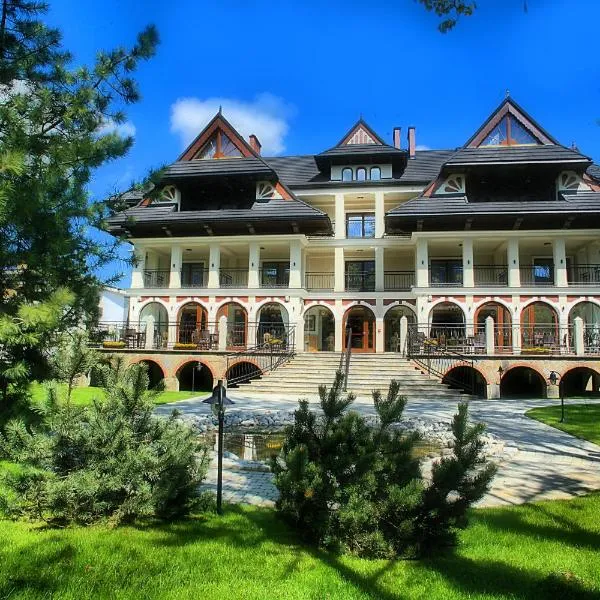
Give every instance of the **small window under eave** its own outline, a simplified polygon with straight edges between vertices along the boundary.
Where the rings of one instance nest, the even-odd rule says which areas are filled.
[[[536,137],[527,129],[512,115],[508,113],[503,117],[482,142],[479,146],[511,146],[540,145],[541,141]]]
[[[217,130],[198,152],[193,158],[199,160],[207,160],[225,158],[237,158],[242,157],[242,153],[227,135],[222,130]]]

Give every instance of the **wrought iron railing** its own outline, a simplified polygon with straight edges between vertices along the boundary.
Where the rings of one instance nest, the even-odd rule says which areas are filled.
[[[289,271],[281,272],[276,272],[272,269],[259,269],[259,275],[260,287],[265,288],[289,288]]]
[[[155,270],[144,270],[144,287],[149,288],[165,288],[169,287],[170,275],[170,271],[162,269],[157,269]]]
[[[574,285],[588,286],[589,285],[600,285],[600,264],[581,264],[583,265],[572,266],[568,271],[568,280],[569,284]]]
[[[444,383],[470,394],[476,393],[476,372],[474,367],[476,360],[474,356],[461,351],[461,345],[448,344],[448,340],[459,340],[459,337],[446,337],[445,333],[440,333],[436,336],[431,334],[431,326],[427,324],[409,324],[406,342],[406,356],[412,360],[419,368],[428,374],[440,379]],[[461,331],[449,324],[446,333]]]
[[[334,280],[335,278],[334,273],[320,272],[307,272],[305,275],[305,289],[310,290],[334,290]]]
[[[414,271],[384,271],[384,288],[386,291],[401,290],[410,290],[415,284],[415,275]]]
[[[244,288],[248,287],[248,269],[240,269],[222,268],[219,273],[219,279],[220,287],[240,288]]]
[[[486,265],[478,265],[473,267],[474,281],[475,286],[503,287],[508,285],[508,266]]]
[[[596,324],[584,324],[584,349],[586,354],[600,354],[600,325]]]
[[[521,354],[568,354],[573,352],[573,341],[568,328],[552,323],[544,323],[526,324],[522,323],[520,327],[521,339]]]
[[[345,273],[345,287],[346,291],[375,291],[375,272],[366,272],[364,273]]]
[[[209,271],[207,269],[197,268],[199,269],[183,270],[181,273],[181,288],[203,288],[208,286],[208,277]]]
[[[280,337],[268,338],[255,346],[247,349],[227,354],[226,359],[226,377],[228,387],[236,387],[261,377],[266,373],[273,371],[290,361],[295,356],[295,327],[287,327]]]
[[[554,267],[551,265],[532,265],[528,266],[519,266],[520,276],[520,282],[521,286],[544,287],[553,286],[555,281],[554,274]]]
[[[352,328],[347,328],[345,335],[345,347],[340,356],[340,360],[338,368],[338,371],[343,374],[343,390],[346,392],[349,373],[350,364],[352,347]]]

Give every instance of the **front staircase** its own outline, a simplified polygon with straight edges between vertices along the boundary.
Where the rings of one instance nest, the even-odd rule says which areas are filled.
[[[429,377],[421,372],[411,361],[396,354],[355,354],[351,355],[347,388],[347,392],[353,392],[359,400],[371,400],[373,390],[378,389],[385,394],[392,379],[398,380],[400,384],[400,393],[409,399],[437,399],[451,401],[458,401],[467,397],[461,391],[450,388],[433,377]],[[284,365],[246,384],[240,385],[240,391],[250,394],[275,396],[280,395],[313,398],[318,396],[318,386],[324,384],[329,387],[333,381],[340,362],[340,353],[319,352],[299,354]]]

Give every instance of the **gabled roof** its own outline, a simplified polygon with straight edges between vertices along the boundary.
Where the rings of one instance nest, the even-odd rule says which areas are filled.
[[[373,145],[380,144],[384,145],[386,143],[383,140],[361,117],[348,131],[336,145],[335,147],[351,145]]]
[[[260,177],[272,177],[276,174],[263,160],[257,157],[250,157],[246,158],[235,158],[208,160],[200,160],[178,161],[166,167],[161,178],[166,181],[170,181],[190,177],[195,177],[201,175],[229,175],[233,176],[238,175],[246,175]]]
[[[508,114],[512,115],[516,119],[535,137],[543,144],[558,144],[558,141],[553,137],[519,105],[511,98],[507,96],[491,114],[481,126],[465,144],[464,147],[478,147],[481,142],[501,120],[504,117]]]
[[[190,161],[218,129],[223,131],[244,157],[255,157],[259,156],[227,120],[220,110],[179,157],[177,161]]]

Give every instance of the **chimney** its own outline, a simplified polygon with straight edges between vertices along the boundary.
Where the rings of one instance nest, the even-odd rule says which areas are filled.
[[[416,146],[415,127],[411,125],[408,129],[408,144],[409,156],[411,159],[415,157]]]
[[[249,137],[249,142],[252,149],[253,149],[256,154],[260,155],[261,153],[261,145],[256,135],[252,134]]]
[[[396,126],[393,130],[393,144],[395,148],[400,149],[401,147],[401,128]]]

